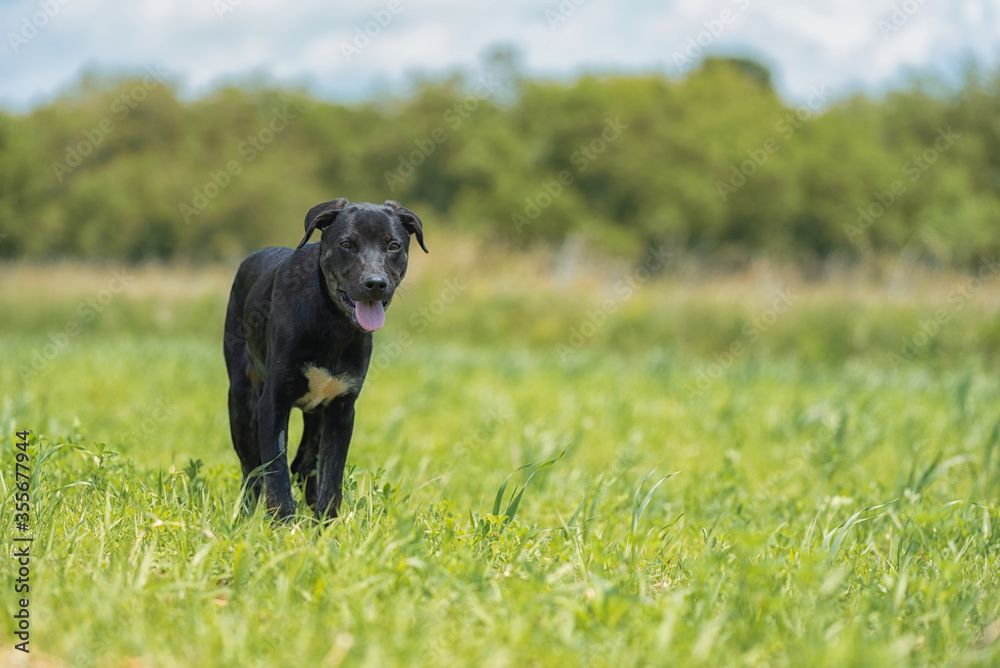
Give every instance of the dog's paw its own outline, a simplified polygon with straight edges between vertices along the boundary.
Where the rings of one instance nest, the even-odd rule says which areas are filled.
[[[289,500],[288,501],[276,504],[269,504],[269,512],[271,515],[273,520],[284,522],[289,521],[296,513],[296,508],[294,503]]]
[[[332,507],[324,512],[317,508],[315,512],[315,518],[321,525],[328,525],[332,523],[338,518],[339,514],[336,507]]]

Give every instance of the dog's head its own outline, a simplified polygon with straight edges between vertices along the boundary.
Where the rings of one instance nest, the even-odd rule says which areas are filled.
[[[342,197],[313,207],[305,217],[305,235],[297,248],[303,248],[316,228],[322,231],[320,243],[320,270],[332,299],[358,327],[366,331],[374,331],[384,326],[384,311],[406,271],[410,238],[413,234],[424,252],[428,252],[423,239],[422,222],[416,214],[391,200],[382,205],[367,203],[351,203]]]

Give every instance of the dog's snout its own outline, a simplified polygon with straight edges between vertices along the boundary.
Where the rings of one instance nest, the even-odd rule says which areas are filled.
[[[363,284],[365,288],[372,296],[377,297],[382,295],[387,289],[389,285],[389,281],[385,276],[369,275],[363,278]]]

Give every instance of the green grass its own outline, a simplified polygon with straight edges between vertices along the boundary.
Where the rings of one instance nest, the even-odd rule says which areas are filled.
[[[862,291],[803,288],[807,296],[711,382],[698,382],[763,303],[711,286],[646,285],[578,351],[561,359],[555,348],[601,299],[588,287],[526,289],[498,279],[473,284],[422,331],[409,317],[438,296],[449,267],[416,275],[376,342],[387,364],[370,378],[360,398],[341,520],[322,530],[304,515],[292,526],[271,524],[263,511],[241,512],[239,468],[228,437],[220,327],[226,281],[211,279],[195,297],[133,285],[36,375],[23,381],[16,369],[73,316],[75,306],[102,277],[35,303],[14,285],[0,301],[7,326],[0,338],[0,466],[3,498],[0,527],[5,546],[13,532],[13,431],[33,429],[35,535],[31,579],[32,657],[36,665],[118,666],[397,665],[985,666],[1000,663],[1000,450],[1000,376],[992,362],[999,328],[989,293],[903,366],[885,358],[939,300],[931,290],[899,303]],[[3,662],[13,657],[13,571],[9,562],[1,568]]]

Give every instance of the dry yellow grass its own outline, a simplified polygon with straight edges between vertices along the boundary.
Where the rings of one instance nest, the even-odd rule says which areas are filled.
[[[798,269],[762,258],[750,262],[748,270],[724,273],[696,260],[672,254],[667,268],[650,283],[656,290],[642,290],[645,299],[675,303],[692,301],[746,306],[770,301],[777,289],[788,288],[804,302],[912,305],[934,308],[947,305],[949,298],[964,287],[968,305],[991,315],[1000,309],[1000,274],[991,276],[976,286],[974,273],[935,271],[900,258],[861,268],[829,270],[825,279],[807,279]],[[434,241],[429,256],[412,249],[405,291],[425,278],[457,277],[471,285],[473,295],[519,293],[532,290],[557,295],[592,295],[597,302],[620,281],[634,275],[638,263],[589,254],[570,244],[560,249],[537,249],[520,253],[485,245],[466,237]],[[215,295],[223,299],[228,292],[238,261],[201,265],[147,263],[137,265],[65,261],[48,263],[14,262],[0,263],[0,300],[17,303],[25,300],[82,298],[104,290],[119,274],[128,277],[127,294],[131,300],[152,298],[174,303]]]

